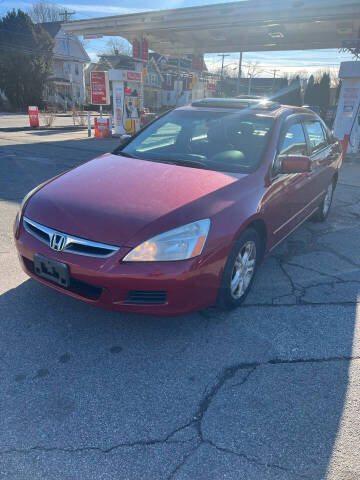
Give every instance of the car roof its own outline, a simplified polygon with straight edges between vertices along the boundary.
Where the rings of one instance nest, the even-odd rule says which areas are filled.
[[[288,114],[289,115],[299,113],[303,113],[314,115],[313,111],[307,108],[288,105],[283,105],[278,102],[262,97],[242,96],[244,97],[230,98],[207,98],[194,101],[189,105],[185,107],[181,107],[178,109],[203,110],[210,110],[214,111],[217,110],[226,111],[243,110],[248,109],[258,114],[271,117],[277,117]]]

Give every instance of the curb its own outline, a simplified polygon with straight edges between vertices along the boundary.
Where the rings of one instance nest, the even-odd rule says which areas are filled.
[[[60,126],[56,127],[39,127],[35,128],[31,127],[0,127],[0,132],[11,132],[32,131],[32,132],[39,131],[58,131],[56,130],[63,131],[70,131],[87,130],[87,126]]]

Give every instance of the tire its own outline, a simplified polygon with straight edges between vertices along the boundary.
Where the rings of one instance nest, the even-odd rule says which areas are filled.
[[[328,216],[329,214],[332,203],[334,193],[336,184],[335,180],[333,178],[333,181],[329,184],[326,195],[322,202],[317,211],[312,218],[314,222],[324,222]]]
[[[231,251],[227,260],[220,284],[217,302],[216,306],[223,310],[230,310],[238,307],[243,303],[251,288],[262,254],[262,243],[258,233],[254,229],[249,228],[240,235]],[[247,257],[250,261],[244,265],[243,261],[239,261],[245,259],[245,253],[247,253]],[[248,265],[248,276],[244,271],[245,265]],[[239,277],[238,289],[236,291],[236,284]],[[241,286],[241,278],[244,280]],[[253,265],[253,269],[251,271],[251,265]],[[239,273],[241,271],[244,273]]]

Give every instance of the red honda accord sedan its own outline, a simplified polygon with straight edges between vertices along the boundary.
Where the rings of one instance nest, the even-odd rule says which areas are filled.
[[[267,254],[309,217],[322,221],[327,217],[342,160],[341,147],[318,116],[310,110],[253,99],[205,99],[174,110],[157,119],[131,138],[123,138],[121,146],[115,150],[58,176],[37,187],[25,197],[15,223],[16,245],[24,271],[35,279],[61,292],[96,306],[129,312],[160,315],[178,315],[216,304],[225,309],[237,307],[243,302],[251,287],[257,269]]]

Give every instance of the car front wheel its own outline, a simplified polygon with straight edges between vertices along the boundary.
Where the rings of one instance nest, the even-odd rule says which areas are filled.
[[[236,242],[228,258],[223,274],[219,291],[217,306],[223,309],[232,309],[241,305],[250,291],[261,255],[261,242],[258,233],[254,230],[250,228],[243,232]]]

